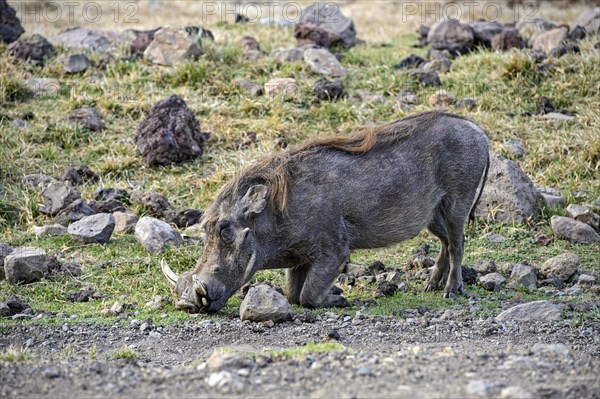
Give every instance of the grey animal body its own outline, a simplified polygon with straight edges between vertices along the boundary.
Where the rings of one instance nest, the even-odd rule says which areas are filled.
[[[426,290],[434,290],[444,283],[444,297],[453,297],[462,290],[461,264],[463,256],[465,224],[482,191],[489,165],[488,140],[482,129],[469,120],[442,112],[430,112],[402,119],[387,125],[346,136],[334,136],[310,141],[298,148],[284,152],[247,169],[223,187],[203,218],[206,235],[206,247],[194,270],[178,278],[164,262],[163,269],[177,298],[177,308],[194,312],[202,311],[214,312],[222,308],[230,297],[259,270],[286,267],[286,295],[290,302],[309,307],[343,306],[346,302],[344,298],[330,293],[330,288],[341,268],[346,264],[353,249],[386,247],[413,238],[426,228],[441,241],[441,250]]]

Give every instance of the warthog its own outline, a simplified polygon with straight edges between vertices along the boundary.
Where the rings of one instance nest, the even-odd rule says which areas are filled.
[[[425,228],[440,239],[442,247],[426,290],[434,290],[444,281],[444,297],[451,298],[462,290],[461,264],[463,256],[465,222],[473,212],[484,185],[489,165],[488,140],[482,129],[469,120],[442,112],[430,112],[402,119],[390,124],[349,135],[314,139],[297,148],[285,151],[248,168],[222,188],[202,219],[206,237],[204,251],[194,270],[178,277],[163,260],[161,266],[176,297],[176,308],[193,312],[203,311],[214,312],[222,308],[230,297],[260,269],[287,268],[286,294],[289,301],[307,307],[343,306],[347,302],[342,296],[332,294],[330,289],[339,271],[349,261],[350,251],[354,249],[386,247],[414,237]]]

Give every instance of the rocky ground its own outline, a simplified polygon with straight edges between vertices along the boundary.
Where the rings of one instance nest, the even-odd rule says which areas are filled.
[[[0,336],[0,346],[23,345],[36,360],[9,364],[0,362],[1,396],[6,397],[329,397],[497,397],[507,398],[552,397],[574,398],[599,396],[600,341],[597,327],[576,328],[570,320],[558,322],[519,322],[461,316],[460,311],[416,312],[403,319],[341,315],[326,313],[320,316],[306,313],[289,322],[279,324],[242,322],[236,319],[215,321],[198,318],[175,326],[162,327],[134,320],[126,322],[124,327],[79,325],[58,327],[21,325]],[[130,348],[117,353],[115,348]]]

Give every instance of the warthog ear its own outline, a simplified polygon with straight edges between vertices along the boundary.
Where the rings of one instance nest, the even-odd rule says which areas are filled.
[[[257,214],[263,211],[266,205],[266,196],[269,189],[264,185],[255,185],[250,187],[248,191],[241,201],[243,205],[245,214],[247,216],[253,213]]]

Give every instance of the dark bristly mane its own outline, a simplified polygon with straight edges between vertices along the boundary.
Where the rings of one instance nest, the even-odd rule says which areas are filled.
[[[272,208],[281,212],[285,212],[287,205],[290,174],[294,163],[313,150],[326,149],[332,149],[356,155],[367,153],[379,145],[392,144],[410,136],[418,129],[424,129],[433,122],[444,116],[458,117],[441,111],[433,111],[419,114],[402,119],[389,124],[356,132],[346,136],[338,135],[312,139],[295,148],[277,154],[267,158],[245,169],[222,188],[212,206],[205,214],[204,223],[215,221],[218,216],[218,206],[224,201],[232,203],[239,197],[244,195],[251,186],[257,184],[265,184],[269,189],[269,198]]]

